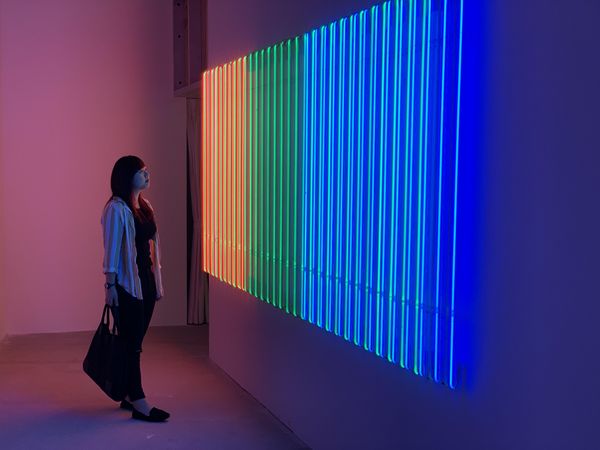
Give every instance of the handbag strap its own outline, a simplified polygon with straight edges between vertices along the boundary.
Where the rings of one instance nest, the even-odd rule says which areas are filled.
[[[102,322],[100,323],[105,323],[108,329],[110,330],[110,315],[111,307],[107,304],[105,304],[105,305],[102,316]],[[115,319],[113,322],[112,334],[117,334],[116,330],[118,329],[117,324],[119,320],[119,311],[116,307],[112,309],[112,313],[115,315]]]

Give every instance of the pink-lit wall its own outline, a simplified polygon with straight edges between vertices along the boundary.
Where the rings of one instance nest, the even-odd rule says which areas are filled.
[[[69,0],[37,1],[1,0],[0,5],[0,274],[0,333],[16,334],[91,330],[97,326],[104,301],[100,215],[110,192],[110,173],[116,159],[125,154],[138,154],[150,169],[151,185],[145,193],[155,208],[161,236],[165,295],[157,306],[152,325],[178,325],[186,323],[186,187],[185,100],[172,97],[172,2],[168,0]]]
[[[478,163],[461,165],[460,177],[470,189],[474,204],[472,229],[459,236],[460,257],[474,258],[473,272],[461,272],[463,285],[473,289],[473,359],[470,385],[453,391],[408,372],[316,326],[300,320],[214,278],[210,278],[210,357],[243,387],[265,405],[315,450],[388,449],[505,449],[550,450],[600,448],[597,434],[600,388],[596,375],[600,370],[598,323],[600,312],[598,285],[600,238],[598,122],[600,115],[600,61],[597,57],[597,20],[600,14],[599,2],[580,0],[567,3],[556,0],[465,0],[463,125],[469,129],[462,150]],[[347,14],[360,3],[341,0],[315,1],[209,0],[208,53],[211,67]]]

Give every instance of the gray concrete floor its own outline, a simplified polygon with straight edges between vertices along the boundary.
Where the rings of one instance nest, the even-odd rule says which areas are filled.
[[[132,419],[130,412],[122,410],[97,387],[82,370],[82,362],[94,332],[83,332],[10,336],[0,342],[0,446],[1,450],[18,449],[172,449],[247,449],[308,449],[306,445],[264,407],[239,386],[208,358],[208,325],[176,327],[151,327],[144,340],[142,357],[142,382],[149,402],[172,413],[170,419],[163,423],[149,423]]]

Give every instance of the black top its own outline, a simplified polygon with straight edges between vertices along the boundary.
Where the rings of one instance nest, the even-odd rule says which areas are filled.
[[[152,264],[150,253],[150,245],[149,240],[155,235],[157,228],[152,213],[146,216],[142,210],[138,209],[137,212],[139,214],[134,214],[136,241],[137,258],[136,261],[138,268],[149,268]]]

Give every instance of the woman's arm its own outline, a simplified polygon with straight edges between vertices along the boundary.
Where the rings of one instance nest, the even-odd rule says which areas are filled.
[[[106,277],[106,282],[115,285],[119,262],[121,245],[125,228],[122,213],[117,205],[113,203],[108,205],[103,212],[101,221],[103,232],[104,253],[103,262],[103,271]],[[112,288],[105,290],[105,304],[112,306],[118,306],[118,295],[115,286],[110,287]]]
[[[150,248],[151,258],[153,266],[153,270],[155,275],[155,280],[157,288],[157,300],[163,297],[164,293],[164,289],[162,283],[161,266],[160,244],[159,233],[157,224],[157,229],[156,233],[152,237],[150,243]],[[154,210],[151,204],[146,197],[144,199],[153,213],[154,215]],[[156,223],[156,216],[155,221]]]
[[[116,273],[114,272],[107,272],[106,274],[105,272],[106,278],[106,282],[110,284],[115,284],[116,277]]]
[[[124,231],[124,224],[121,212],[118,206],[114,204],[110,204],[106,209],[101,221],[103,228],[104,255],[103,260],[103,271],[107,276],[107,282],[114,282],[116,274],[118,271],[120,252]],[[110,281],[108,277],[113,278]]]

